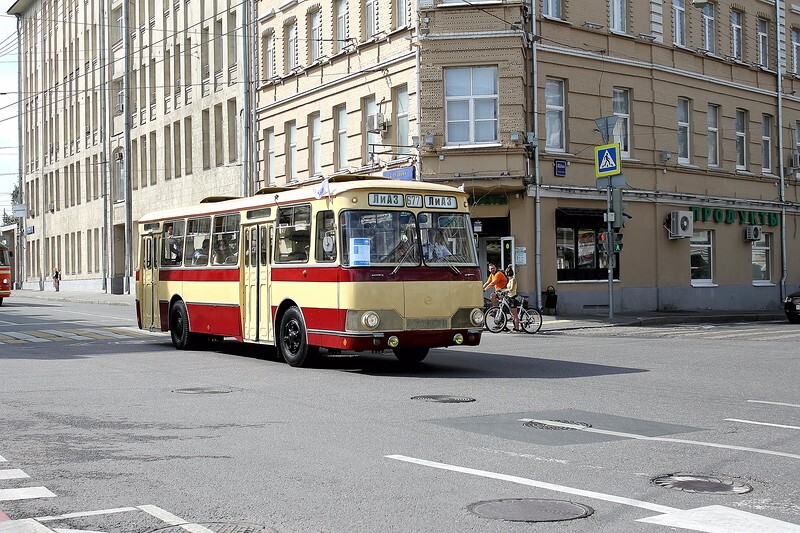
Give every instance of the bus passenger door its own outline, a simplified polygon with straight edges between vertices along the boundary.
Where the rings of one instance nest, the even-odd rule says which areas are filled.
[[[274,335],[272,319],[272,314],[270,294],[271,282],[270,267],[271,269],[272,232],[273,224],[263,224],[259,226],[259,286],[258,290],[259,296],[259,314],[260,318],[258,334],[261,341],[274,341]]]
[[[259,341],[259,281],[258,238],[259,234],[257,224],[244,228],[244,243],[242,272],[243,284],[243,295],[241,307],[243,311],[243,339],[251,341]]]
[[[153,237],[148,235],[143,237],[143,243],[141,273],[141,286],[142,292],[140,296],[140,302],[142,317],[142,329],[155,330],[157,325],[160,330],[160,324],[157,291],[157,270],[155,256],[155,252],[156,248]]]

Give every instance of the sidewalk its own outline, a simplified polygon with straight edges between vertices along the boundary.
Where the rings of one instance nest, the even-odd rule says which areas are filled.
[[[563,315],[543,315],[542,332],[620,326],[649,326],[677,324],[719,323],[787,320],[781,309],[772,310],[732,311],[717,310],[713,311],[690,311],[662,312],[654,311],[618,314],[612,319],[600,314],[573,316]],[[121,295],[83,291],[54,291],[50,289],[45,291],[25,290],[15,290],[8,301],[13,302],[14,297],[29,298],[76,303],[116,305],[133,307],[135,300],[134,294],[125,294]]]

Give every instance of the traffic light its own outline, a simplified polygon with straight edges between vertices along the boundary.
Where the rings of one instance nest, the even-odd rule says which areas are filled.
[[[613,251],[616,253],[621,251],[623,247],[623,234],[618,232],[613,233]]]
[[[622,189],[618,187],[612,188],[612,210],[614,214],[614,219],[612,222],[612,228],[619,229],[623,227],[626,219],[631,219],[632,217],[623,212],[627,206],[622,200]]]
[[[601,232],[599,235],[599,241],[598,243],[599,247],[599,251],[603,253],[608,253],[610,248],[609,235],[607,232]]]

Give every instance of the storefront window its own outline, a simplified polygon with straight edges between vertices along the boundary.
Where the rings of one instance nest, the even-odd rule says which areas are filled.
[[[752,278],[754,282],[771,282],[771,252],[770,248],[771,242],[771,234],[763,233],[758,241],[752,243]]]
[[[713,283],[713,232],[709,230],[695,230],[690,244],[691,252],[691,279],[693,285],[709,284]]]
[[[600,234],[605,230],[605,223],[603,219],[603,210],[595,209],[577,209],[563,208],[556,211],[556,249],[557,277],[558,281],[602,280],[607,279],[608,255],[600,251],[598,243]],[[614,277],[619,278],[619,260],[614,267]]]

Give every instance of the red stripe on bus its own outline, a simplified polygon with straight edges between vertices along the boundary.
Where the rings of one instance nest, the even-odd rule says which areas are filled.
[[[239,281],[240,276],[238,267],[234,269],[228,268],[209,268],[201,269],[194,268],[190,269],[163,269],[159,271],[159,281]]]
[[[402,267],[392,275],[393,267],[378,268],[374,267],[362,267],[349,269],[336,266],[334,267],[286,267],[272,268],[271,273],[272,281],[344,282],[417,281],[453,281],[464,280],[466,274],[471,274],[472,281],[481,280],[480,270],[474,267],[464,268],[459,268],[460,274],[456,274],[452,269],[444,267]]]
[[[236,337],[242,337],[240,306],[225,306],[210,304],[188,303],[186,305],[189,317],[190,331],[197,333]]]

